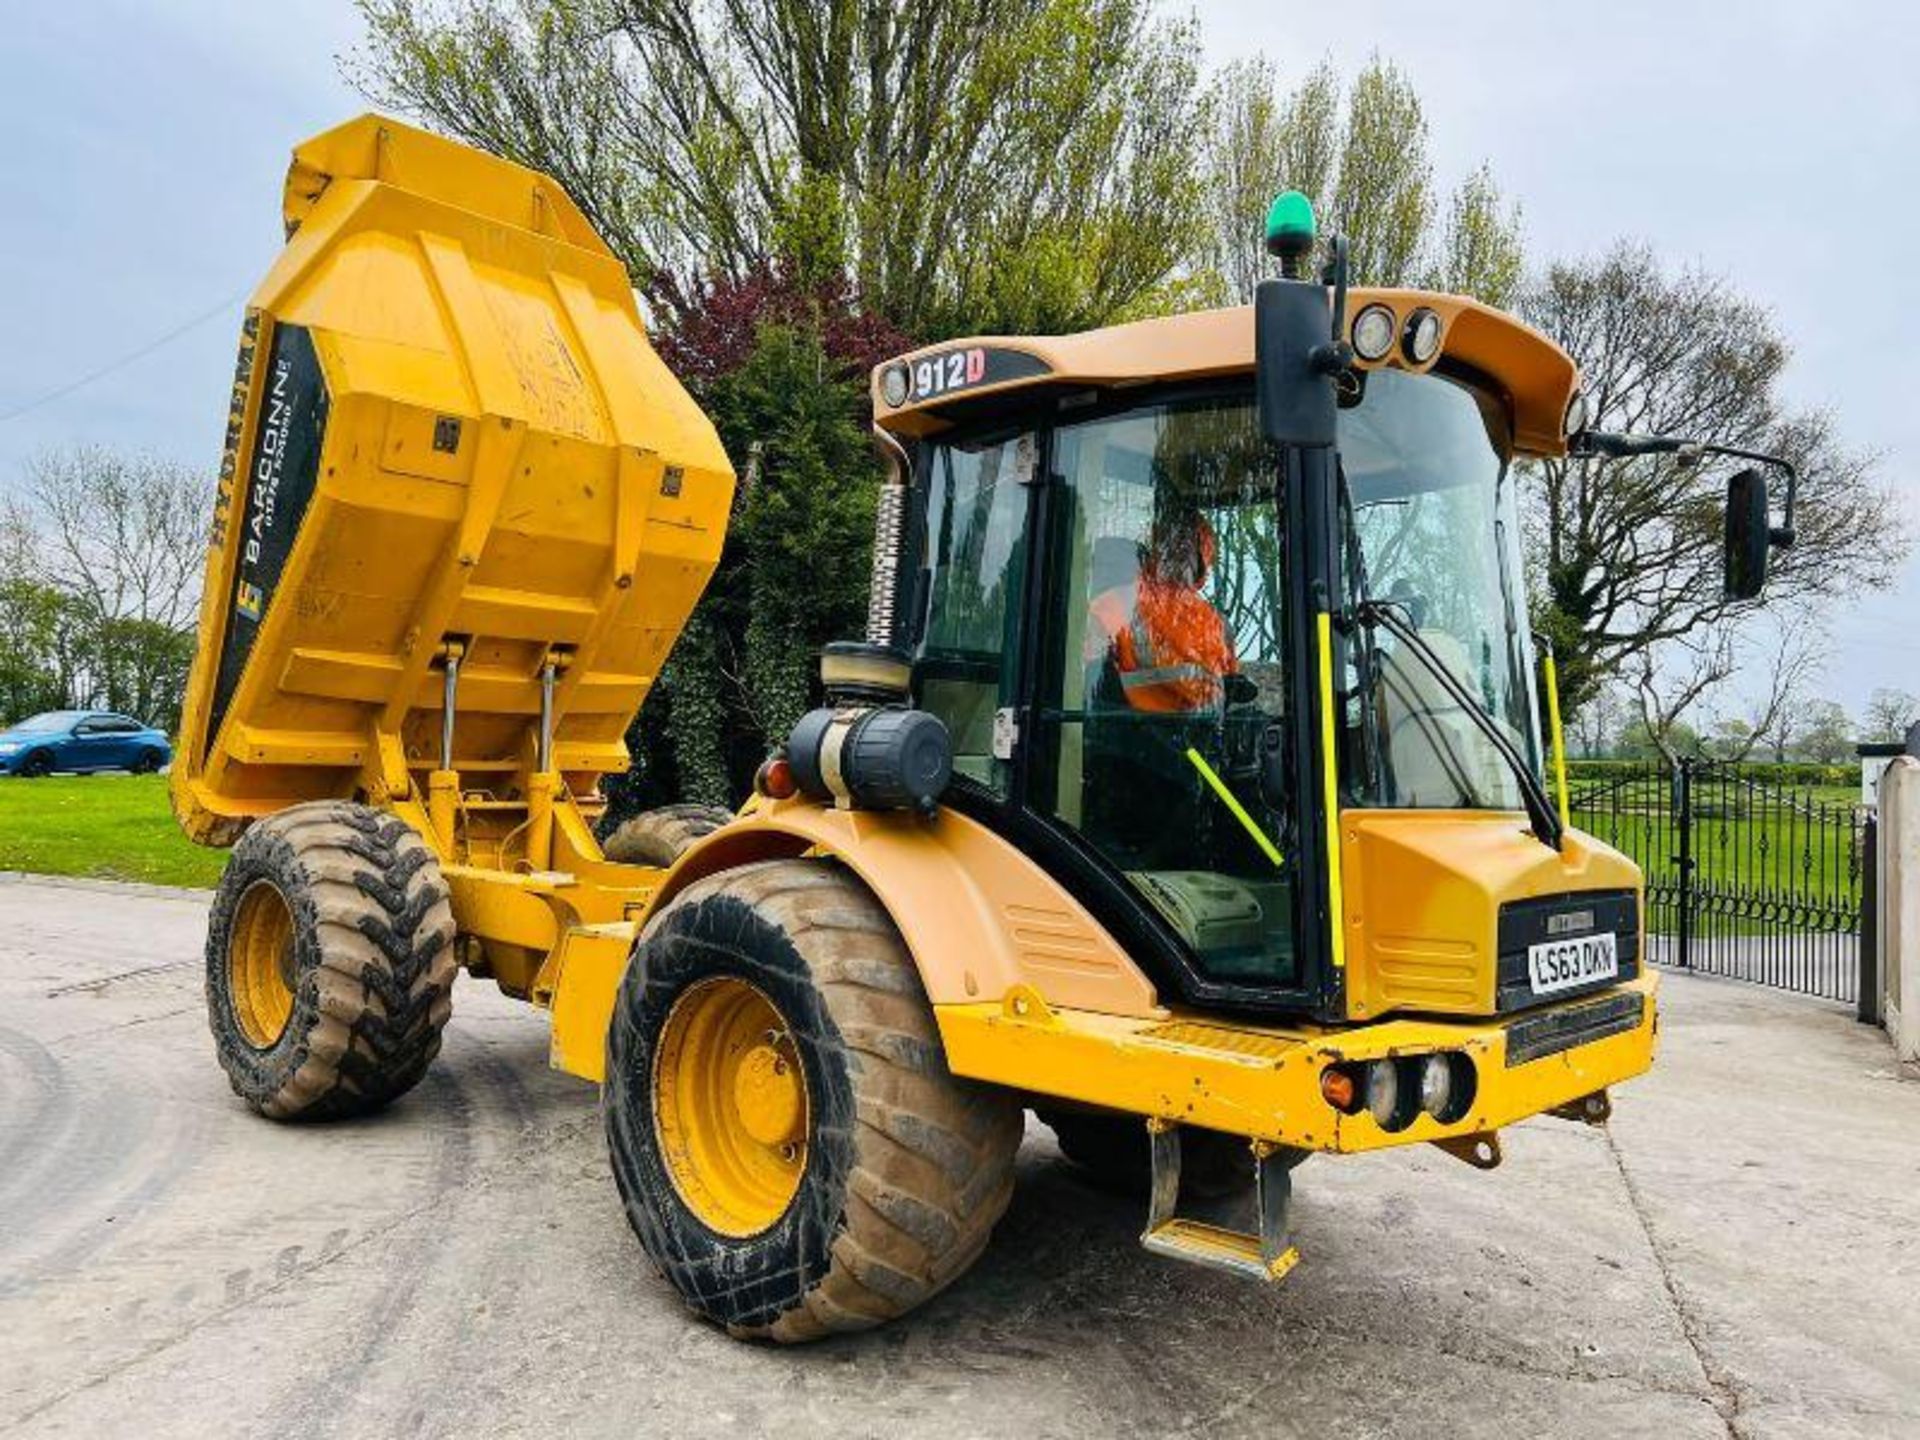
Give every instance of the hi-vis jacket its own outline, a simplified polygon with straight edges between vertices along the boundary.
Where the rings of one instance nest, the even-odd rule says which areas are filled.
[[[1088,634],[1089,661],[1112,656],[1129,707],[1148,712],[1187,712],[1219,707],[1223,702],[1225,676],[1238,671],[1237,661],[1221,614],[1193,588],[1160,580],[1149,571],[1134,583],[1111,588],[1092,601],[1091,612],[1095,623]]]

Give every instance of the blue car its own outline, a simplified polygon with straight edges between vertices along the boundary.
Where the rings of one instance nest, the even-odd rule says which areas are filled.
[[[33,778],[60,771],[126,770],[141,774],[157,772],[171,760],[171,748],[165,734],[124,715],[101,711],[55,711],[39,714],[0,731],[0,772]]]

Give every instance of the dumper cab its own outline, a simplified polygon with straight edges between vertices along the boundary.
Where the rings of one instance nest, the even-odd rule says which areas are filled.
[[[1251,308],[1179,316],[1059,339],[964,340],[881,367],[873,383],[878,422],[905,447],[907,519],[893,580],[896,641],[912,656],[914,703],[942,717],[953,737],[955,778],[945,800],[1042,857],[1151,975],[1163,996],[1207,1008],[1344,1023],[1398,1013],[1493,1016],[1604,989],[1639,974],[1639,874],[1621,855],[1564,827],[1547,801],[1537,664],[1527,619],[1516,490],[1527,457],[1562,453],[1577,378],[1568,357],[1543,337],[1472,301],[1420,292],[1355,290],[1354,332],[1369,339],[1341,378],[1329,484],[1288,483],[1300,455],[1261,434]],[[1530,946],[1589,938],[1576,972],[1529,973]]]

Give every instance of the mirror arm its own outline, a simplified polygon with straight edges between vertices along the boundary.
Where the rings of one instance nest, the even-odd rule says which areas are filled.
[[[1569,438],[1568,451],[1569,458],[1627,458],[1655,454],[1675,454],[1683,465],[1690,465],[1707,455],[1746,460],[1773,467],[1785,473],[1787,485],[1781,526],[1769,529],[1770,544],[1779,548],[1791,548],[1797,537],[1794,521],[1797,495],[1798,475],[1795,465],[1782,457],[1762,452],[1708,442],[1682,440],[1672,437],[1585,430]]]

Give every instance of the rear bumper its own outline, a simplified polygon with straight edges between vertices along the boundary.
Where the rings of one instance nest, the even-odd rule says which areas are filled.
[[[1029,1092],[1316,1151],[1348,1153],[1488,1133],[1629,1079],[1650,1068],[1657,1025],[1656,978],[1648,974],[1607,991],[1517,1016],[1462,1022],[1399,1019],[1339,1031],[1241,1026],[1190,1013],[1162,1019],[1125,1018],[1048,1007],[1036,993],[1018,989],[999,1003],[935,1007],[949,1066],[958,1075]],[[1387,1132],[1366,1112],[1345,1115],[1321,1096],[1321,1074],[1329,1065],[1436,1051],[1464,1052],[1476,1067],[1477,1093],[1465,1116],[1446,1125],[1422,1113],[1404,1130]]]

